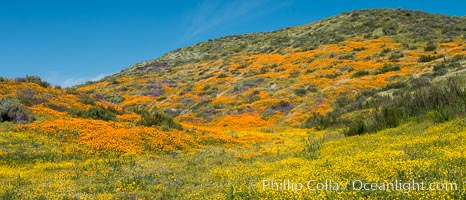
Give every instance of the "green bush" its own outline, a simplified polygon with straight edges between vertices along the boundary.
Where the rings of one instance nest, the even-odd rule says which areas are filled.
[[[164,113],[157,112],[155,109],[151,111],[150,112],[145,110],[135,110],[135,112],[139,114],[142,118],[141,120],[136,123],[137,125],[150,126],[159,126],[164,128],[165,129],[175,129],[182,130],[182,125],[176,122],[169,116]]]
[[[106,101],[117,104],[121,103],[125,100],[124,97],[117,93],[109,93],[111,94],[107,94],[102,98]]]
[[[33,121],[33,117],[28,109],[20,105],[18,101],[11,99],[0,99],[0,122],[8,121],[17,123],[20,122],[28,122]]]
[[[433,76],[442,76],[448,73],[448,69],[444,68],[442,68],[438,70],[433,73]]]
[[[323,115],[316,113],[312,113],[312,117],[308,118],[304,123],[304,127],[309,128],[315,127],[317,130],[322,130],[330,127],[335,125],[337,120],[338,115],[335,115],[335,112],[331,112],[324,115]]]
[[[366,132],[367,130],[366,126],[363,120],[359,119],[356,119],[349,124],[348,129],[345,133],[344,131],[345,136],[351,136],[360,135]]]
[[[56,111],[63,112],[67,111],[68,109],[69,108],[63,105],[59,105],[48,102],[49,103],[45,103],[44,106],[45,106],[52,109]]]
[[[49,100],[45,97],[40,95],[40,92],[33,88],[18,88],[16,91],[16,99],[18,99],[23,105],[30,106],[40,104],[48,101]]]
[[[219,78],[224,78],[228,77],[228,75],[223,73],[220,74],[216,77]]]
[[[95,106],[96,104],[95,105],[95,100],[89,95],[84,94],[80,94],[78,97],[78,101],[84,104],[89,105]]]
[[[438,56],[430,55],[421,55],[419,59],[418,58],[418,62],[429,62],[443,57],[443,55],[436,55]]]
[[[380,69],[379,70],[378,74],[382,74],[390,71],[397,71],[401,70],[401,67],[398,65],[390,64],[386,64]]]
[[[295,89],[294,91],[296,95],[302,97],[306,95],[307,94],[307,90],[303,88],[297,88],[299,89]]]
[[[387,85],[383,87],[383,90],[398,89],[404,88],[408,86],[409,85],[405,82],[401,81],[397,82],[395,82]]]
[[[111,84],[118,84],[119,83],[117,79],[115,78],[117,77],[115,77],[109,76],[111,77],[107,77],[107,81]]]
[[[319,129],[342,126],[347,128],[345,135],[350,136],[365,133],[375,132],[387,128],[392,128],[397,126],[402,122],[413,117],[422,117],[427,116],[437,122],[440,122],[452,119],[458,116],[462,116],[466,115],[466,92],[464,84],[464,80],[460,77],[450,77],[447,81],[437,83],[434,85],[424,79],[417,79],[413,80],[410,88],[404,83],[399,92],[394,93],[390,96],[381,96],[377,95],[373,96],[369,99],[363,95],[359,97],[350,104],[345,106],[341,105],[325,115],[314,115],[305,121],[304,127],[314,127]],[[352,120],[340,119],[341,115],[358,110],[370,110],[374,110],[371,112],[356,112]]]
[[[382,33],[383,31],[384,35],[388,35],[388,36],[392,35],[396,35],[397,33],[398,24],[394,22],[389,22],[391,23],[386,23],[382,28]]]
[[[353,51],[362,51],[368,49],[364,47],[359,47],[361,48],[353,48]]]
[[[267,108],[267,110],[266,108],[262,115],[262,118],[267,119],[275,114],[275,110],[271,108]]]
[[[354,71],[354,68],[350,67],[345,65],[345,66],[340,67],[339,70],[341,72],[345,72],[345,71],[349,72]]]
[[[460,61],[466,59],[466,56],[460,55],[456,55],[449,61],[453,62]]]
[[[388,60],[389,58],[389,61],[394,62],[399,62],[399,58],[405,57],[404,56],[404,54],[400,51],[396,50],[398,51],[391,52],[393,53],[389,56]]]
[[[430,42],[424,47],[424,51],[435,51],[437,48],[437,43],[435,42]]]
[[[22,78],[17,78],[16,77],[15,82],[20,83],[20,82],[35,83],[41,86],[42,87],[46,88],[51,86],[48,82],[44,81],[38,76],[32,76],[26,75],[26,77]]]
[[[359,78],[364,76],[369,75],[369,72],[365,70],[360,70],[362,71],[358,71],[351,75],[351,78]]]
[[[92,107],[88,109],[83,111],[75,108],[67,110],[71,114],[81,118],[89,118],[99,120],[110,121],[114,121],[117,119],[115,113],[107,109],[97,106],[92,106]]]

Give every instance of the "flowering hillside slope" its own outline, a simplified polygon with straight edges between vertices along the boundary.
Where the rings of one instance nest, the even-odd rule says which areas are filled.
[[[287,28],[267,33],[256,33],[219,38],[170,52],[156,59],[135,64],[117,74],[70,88],[53,87],[36,76],[13,79],[0,78],[0,183],[0,199],[320,199],[466,199],[465,166],[466,114],[466,18],[435,15],[417,11],[381,9],[348,12],[306,25]]]

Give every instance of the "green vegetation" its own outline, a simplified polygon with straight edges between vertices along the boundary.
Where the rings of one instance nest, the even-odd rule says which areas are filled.
[[[374,132],[388,128],[397,127],[401,122],[414,117],[419,117],[427,115],[436,122],[441,122],[450,120],[456,117],[466,115],[466,93],[464,84],[464,79],[460,77],[451,77],[447,80],[432,85],[429,81],[419,80],[413,80],[410,87],[403,88],[389,96],[376,95],[369,100],[364,95],[359,97],[352,103],[345,106],[341,105],[331,112],[323,116],[319,115],[314,115],[305,122],[305,127],[316,127],[321,129],[342,126],[348,128],[344,135],[351,136]],[[351,118],[341,118],[346,114],[351,114]]]
[[[381,74],[392,71],[399,71],[401,69],[400,65],[389,64],[385,64],[379,71],[378,73]]]
[[[435,42],[430,41],[424,48],[424,51],[428,52],[429,51],[435,51],[437,48],[437,43]]]
[[[172,129],[172,128],[180,130],[182,130],[182,126],[178,123],[173,120],[173,118],[163,113],[161,113],[154,109],[150,111],[138,109],[136,109],[135,112],[142,116],[142,119],[136,123],[139,125],[148,126],[160,126],[165,130]]]
[[[51,96],[45,96],[40,95],[40,91],[34,88],[24,87],[26,88],[23,88],[17,89],[16,94],[16,98],[20,103],[24,105],[29,106],[40,104],[46,102],[47,102],[50,97]]]
[[[91,106],[90,108],[86,110],[82,110],[73,108],[68,110],[69,113],[78,117],[83,118],[87,118],[100,120],[109,121],[114,121],[116,120],[116,116],[115,112],[108,109],[103,108],[99,106]]]
[[[443,57],[443,55],[421,55],[421,56],[418,60],[418,62],[429,62]]]
[[[78,97],[80,102],[84,104],[89,105],[95,106],[96,105],[95,101],[90,95],[84,94],[80,94]]]
[[[33,118],[30,111],[26,108],[22,106],[21,106],[19,102],[13,99],[0,99],[0,122],[5,122],[5,121],[18,123],[19,122],[28,122],[33,120]]]
[[[365,70],[360,70],[362,71],[358,71],[352,74],[351,77],[352,78],[359,78],[364,76],[369,75],[369,72]]]
[[[48,82],[44,81],[38,76],[32,76],[26,75],[26,77],[22,78],[17,78],[16,77],[15,82],[20,83],[24,82],[29,83],[35,83],[41,86],[42,87],[46,88],[51,86]]]

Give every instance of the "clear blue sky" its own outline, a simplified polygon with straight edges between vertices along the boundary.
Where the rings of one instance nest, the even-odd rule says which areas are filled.
[[[403,8],[459,16],[466,16],[466,2],[457,0],[451,1],[440,0],[420,1],[392,0],[344,0],[320,1],[294,0],[286,1],[264,0],[223,0],[200,1],[176,0],[158,1],[126,0],[38,0],[34,1],[20,0],[0,0],[0,76],[12,78],[27,75],[38,75],[55,85],[67,86],[97,79],[110,74],[116,73],[134,63],[155,58],[169,51],[203,41],[228,35],[253,32],[270,31],[290,26],[305,24],[335,15],[341,12],[367,8]]]

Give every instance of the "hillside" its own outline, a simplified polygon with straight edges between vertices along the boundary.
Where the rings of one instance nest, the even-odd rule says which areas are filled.
[[[170,52],[156,59],[138,63],[102,80],[68,88],[53,87],[36,75],[13,79],[0,78],[0,182],[0,199],[315,199],[464,199],[466,194],[464,180],[466,160],[465,152],[466,132],[466,18],[395,9],[372,9],[344,13],[306,25],[287,28],[271,32],[229,36],[204,42]],[[354,183],[424,182],[436,186],[425,190],[409,188],[365,190]],[[317,190],[296,187],[310,181],[315,189],[318,183],[349,187],[334,189],[328,187]],[[287,180],[292,183],[291,188],[273,187],[264,183],[283,183]]]
[[[174,117],[178,121],[197,124],[201,123],[210,126],[226,126],[232,129],[251,127],[265,127],[277,125],[300,126],[313,113],[325,113],[331,110],[337,98],[355,98],[368,90],[386,87],[411,80],[423,74],[432,73],[436,64],[455,57],[455,67],[446,70],[450,72],[463,70],[465,50],[464,37],[466,24],[464,18],[435,15],[414,11],[377,9],[356,11],[342,14],[307,25],[288,28],[268,33],[256,33],[226,37],[197,44],[168,53],[156,59],[136,64],[121,72],[94,84],[78,87],[78,90],[104,96],[108,100],[126,107],[136,106],[155,107]]]

